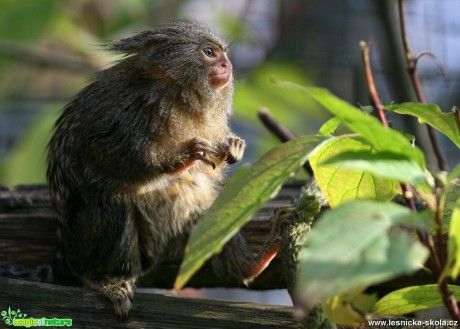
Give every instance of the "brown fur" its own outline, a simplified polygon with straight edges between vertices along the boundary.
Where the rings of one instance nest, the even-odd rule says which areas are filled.
[[[139,275],[154,268],[160,261],[181,259],[187,237],[198,216],[211,206],[223,181],[226,164],[240,160],[244,151],[244,141],[230,132],[228,120],[231,111],[233,87],[230,62],[226,55],[226,44],[203,25],[186,21],[177,21],[114,43],[113,50],[125,54],[125,58],[112,67],[98,73],[95,81],[81,91],[66,107],[56,126],[56,131],[49,144],[49,158],[48,175],[53,203],[59,215],[61,243],[59,257],[61,280],[65,281],[63,273],[69,273],[87,286],[95,289],[110,299],[119,318],[126,319],[133,296],[133,284]],[[213,261],[216,271],[224,275],[232,275],[242,280],[252,279],[263,262],[263,255],[256,259],[241,235],[237,234]],[[207,56],[203,47],[212,47],[214,56]]]

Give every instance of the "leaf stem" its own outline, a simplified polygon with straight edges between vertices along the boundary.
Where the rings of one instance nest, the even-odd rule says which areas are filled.
[[[398,0],[398,4],[400,23],[401,34],[404,48],[406,61],[409,75],[413,86],[416,93],[417,98],[420,103],[426,104],[426,99],[424,95],[423,90],[421,86],[420,80],[416,70],[417,62],[418,57],[413,53],[411,49],[407,32],[406,27],[404,13],[403,0]],[[440,148],[438,140],[434,130],[430,125],[426,125],[430,141],[440,170],[446,170],[447,168],[445,160]]]

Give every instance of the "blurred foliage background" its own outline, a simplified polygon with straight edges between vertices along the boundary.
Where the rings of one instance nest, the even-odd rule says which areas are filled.
[[[235,115],[232,124],[235,131],[246,139],[249,147],[244,161],[252,161],[278,141],[257,121],[257,110],[261,107],[268,107],[279,120],[298,135],[313,134],[329,116],[303,94],[277,86],[271,80],[286,80],[305,85],[323,86],[355,105],[369,103],[362,68],[358,44],[360,40],[372,40],[372,58],[378,87],[385,103],[416,100],[404,68],[404,56],[399,34],[396,0],[377,1],[369,0],[234,0],[137,0],[123,1],[99,0],[0,0],[0,185],[45,183],[46,146],[55,121],[65,103],[91,80],[94,71],[107,67],[116,58],[105,49],[112,41],[176,18],[189,18],[205,23],[231,43],[230,56],[235,68],[236,88],[234,102]],[[444,65],[446,76],[442,77],[434,63],[424,59],[420,63],[419,70],[428,101],[437,103],[446,111],[459,102],[458,88],[460,65],[456,54],[460,49],[460,26],[455,15],[460,9],[460,4],[451,0],[406,0],[408,28],[414,51],[419,52],[426,50],[433,51]],[[416,135],[418,143],[427,151],[429,163],[433,163],[430,147],[425,145],[426,131],[409,118],[394,124]],[[451,165],[459,161],[458,150],[440,135],[444,151]]]

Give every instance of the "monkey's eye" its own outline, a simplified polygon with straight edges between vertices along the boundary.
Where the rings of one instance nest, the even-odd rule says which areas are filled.
[[[203,47],[203,51],[205,55],[211,58],[215,57],[214,56],[214,52],[212,48],[208,47],[204,48]]]

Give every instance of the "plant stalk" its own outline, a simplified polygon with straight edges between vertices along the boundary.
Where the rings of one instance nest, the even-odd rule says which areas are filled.
[[[370,60],[370,44],[361,40],[360,45],[368,87],[372,104],[375,110],[378,114],[378,117],[384,127],[389,128],[388,121],[387,122],[383,106],[375,85]],[[437,273],[441,271],[441,265],[436,252],[434,245],[427,234],[422,230],[418,229],[417,234],[421,243],[429,250],[429,260],[433,269]],[[401,183],[400,185],[404,199],[408,208],[415,212],[417,211],[412,190],[409,185]]]
[[[389,126],[388,122],[385,115],[383,105],[378,94],[375,84],[371,67],[370,60],[370,44],[364,41],[361,41],[360,44],[361,51],[364,64],[365,74],[368,85],[369,92],[372,104],[377,114],[379,119],[384,126],[388,128]]]
[[[400,22],[401,34],[403,40],[403,44],[406,56],[406,60],[409,74],[419,102],[425,104],[426,100],[421,85],[419,77],[416,70],[417,61],[417,57],[411,50],[407,33],[404,14],[403,0],[398,0],[398,5]],[[446,252],[442,237],[442,217],[439,192],[437,195],[437,207],[435,217],[436,232],[438,245],[437,248],[439,253],[436,257],[438,261],[437,268],[437,276],[440,278],[446,265]],[[438,284],[439,289],[445,305],[453,319],[460,321],[460,311],[456,300],[451,291],[449,290],[447,278],[443,278]],[[447,167],[444,158],[440,149],[438,140],[434,130],[431,126],[426,125],[431,144],[433,148],[437,161],[440,170],[446,170]],[[432,252],[430,249],[430,255]]]
[[[421,86],[420,80],[416,70],[417,62],[417,57],[412,51],[410,46],[409,39],[407,34],[404,13],[403,0],[398,0],[398,5],[400,22],[401,34],[403,42],[404,49],[408,72],[418,100],[421,103],[426,104],[426,99],[424,95],[423,90]],[[432,146],[437,162],[438,166],[440,170],[446,170],[447,168],[445,160],[441,150],[439,144],[435,131],[430,125],[426,125],[430,142]]]

